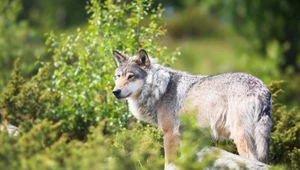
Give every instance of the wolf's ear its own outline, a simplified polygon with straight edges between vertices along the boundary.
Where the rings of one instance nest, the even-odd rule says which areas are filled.
[[[119,52],[120,51],[113,50],[113,54],[115,59],[118,66],[125,61],[128,60],[128,57],[125,55]]]
[[[143,66],[148,67],[150,66],[150,59],[147,53],[144,49],[141,49],[138,53],[138,54],[135,59],[135,61],[139,66]]]

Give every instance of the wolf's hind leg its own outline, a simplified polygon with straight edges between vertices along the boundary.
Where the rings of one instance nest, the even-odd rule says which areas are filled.
[[[236,145],[238,152],[240,156],[245,157],[250,159],[255,160],[257,159],[255,147],[254,149],[254,143],[248,140],[246,136],[242,135],[238,135],[234,137],[234,142]]]

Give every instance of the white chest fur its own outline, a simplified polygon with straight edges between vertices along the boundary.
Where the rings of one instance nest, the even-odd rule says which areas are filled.
[[[149,109],[142,106],[140,106],[140,105],[136,99],[132,98],[128,98],[129,109],[132,114],[139,120],[141,120],[148,123],[155,125],[157,125],[157,120],[156,113],[152,111],[152,112],[148,110]]]
[[[132,98],[128,98],[127,100],[129,105],[129,109],[130,111],[137,119],[142,120],[143,118],[143,116],[141,115],[137,100],[138,99]]]

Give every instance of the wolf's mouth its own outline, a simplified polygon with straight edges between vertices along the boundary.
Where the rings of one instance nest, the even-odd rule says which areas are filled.
[[[128,98],[132,93],[130,93],[124,98]]]
[[[133,93],[130,93],[126,96],[117,96],[115,97],[119,100],[126,98],[127,98]]]

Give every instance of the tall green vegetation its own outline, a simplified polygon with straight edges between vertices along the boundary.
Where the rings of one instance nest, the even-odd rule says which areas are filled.
[[[18,20],[18,16],[22,10],[22,6],[18,0],[2,0],[0,8],[0,71],[0,92],[2,92],[4,87],[8,82],[10,78],[10,73],[13,68],[13,63],[17,58],[21,58],[20,68],[25,76],[28,77],[36,73],[37,69],[34,64],[36,60],[36,57],[41,56],[45,51],[45,47],[39,43],[41,42],[39,38],[37,38],[36,32],[28,26],[28,22],[24,20]]]
[[[278,97],[284,92],[281,87],[284,81],[273,81],[269,86],[272,93],[273,103],[273,126],[271,138],[271,142],[269,159],[270,163],[277,164],[285,164],[291,169],[297,169],[300,167],[300,163],[299,159],[300,155],[300,137],[299,139],[300,131],[300,113],[299,108],[287,109],[285,105],[280,102]]]
[[[47,44],[51,53],[53,53],[53,59],[54,71],[50,81],[52,83],[50,91],[59,95],[60,105],[51,109],[54,116],[61,120],[62,119],[68,122],[63,128],[67,131],[73,132],[75,136],[83,139],[87,133],[90,126],[94,126],[101,120],[107,119],[107,132],[114,132],[126,126],[131,117],[126,107],[126,103],[117,102],[110,93],[113,87],[114,72],[115,64],[112,55],[112,50],[115,49],[123,51],[128,54],[134,54],[141,47],[148,49],[152,55],[159,57],[163,56],[165,48],[158,43],[159,38],[165,34],[165,29],[161,26],[162,10],[160,6],[151,9],[151,4],[144,1],[135,1],[129,4],[121,2],[116,4],[110,1],[101,3],[95,0],[87,8],[88,13],[90,14],[89,25],[85,31],[78,28],[76,34],[62,34],[58,36],[51,33],[48,34]],[[163,62],[166,64],[172,60],[172,57],[166,57]]]

